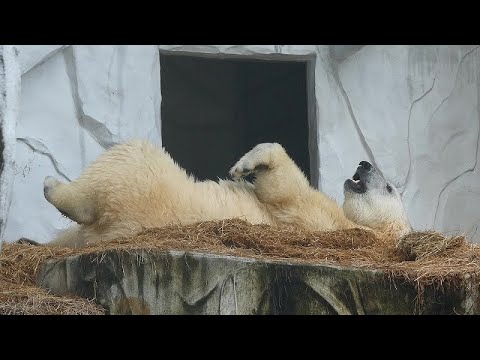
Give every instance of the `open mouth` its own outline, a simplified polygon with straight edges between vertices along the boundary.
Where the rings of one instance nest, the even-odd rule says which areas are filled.
[[[354,182],[359,183],[360,181],[360,176],[358,172],[358,171],[353,175],[352,179]]]
[[[347,179],[344,184],[345,189],[348,190],[361,194],[361,193],[365,193],[367,189],[366,187],[366,183],[362,180],[358,170],[357,170],[351,179]]]

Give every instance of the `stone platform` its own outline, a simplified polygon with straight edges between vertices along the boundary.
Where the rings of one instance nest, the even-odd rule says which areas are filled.
[[[177,251],[128,251],[110,251],[103,254],[89,254],[48,261],[38,273],[38,284],[57,294],[71,293],[88,298],[93,298],[111,314],[312,314],[324,315],[331,314],[378,315],[419,313],[416,302],[417,290],[413,284],[400,280],[390,280],[383,272],[328,265],[309,264],[280,261],[262,261],[255,259]],[[478,292],[467,291],[468,283],[466,279],[465,286],[458,288],[447,288],[442,291],[427,286],[424,293],[424,303],[421,309],[421,314],[479,314]]]

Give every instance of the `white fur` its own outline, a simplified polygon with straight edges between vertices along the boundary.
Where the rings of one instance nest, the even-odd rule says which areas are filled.
[[[356,198],[351,198],[351,204],[344,205],[350,219],[346,217],[343,210],[325,194],[311,187],[306,177],[287,154],[281,145],[274,143],[259,144],[241,158],[229,171],[233,178],[238,179],[253,172],[257,175],[254,184],[241,180],[233,181],[196,181],[177,165],[165,151],[143,141],[132,141],[111,148],[86,169],[78,179],[68,184],[64,184],[47,177],[45,181],[45,198],[64,214],[81,224],[61,235],[50,244],[62,246],[82,246],[86,244],[131,235],[143,229],[171,224],[187,224],[200,221],[240,217],[252,223],[282,224],[293,224],[309,230],[331,230],[364,227],[382,231],[384,226],[376,229],[377,219],[390,221],[398,225],[400,208],[395,201],[383,202],[384,197],[372,194],[366,202]]]

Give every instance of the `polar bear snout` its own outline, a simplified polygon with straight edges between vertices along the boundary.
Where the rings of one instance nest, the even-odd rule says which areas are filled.
[[[371,182],[371,180],[378,178],[376,177],[381,177],[379,173],[377,172],[375,167],[370,163],[367,161],[361,161],[358,166],[355,173],[352,178],[353,180],[367,183]]]
[[[347,179],[344,184],[344,191],[351,192],[359,194],[363,194],[368,191],[369,187],[380,187],[379,183],[383,183],[384,180],[372,164],[367,161],[361,161],[358,166],[354,174],[351,179]]]
[[[369,171],[374,167],[367,161],[362,161],[359,163],[359,167],[365,170],[365,171]]]

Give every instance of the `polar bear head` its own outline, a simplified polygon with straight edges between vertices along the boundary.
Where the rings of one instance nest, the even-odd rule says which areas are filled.
[[[394,185],[385,180],[378,170],[367,161],[361,161],[355,173],[351,179],[347,179],[344,183],[344,190],[345,200],[343,205],[343,209],[346,217],[358,224],[385,233],[394,237],[399,237],[404,235],[411,231],[411,227],[399,193]]]

